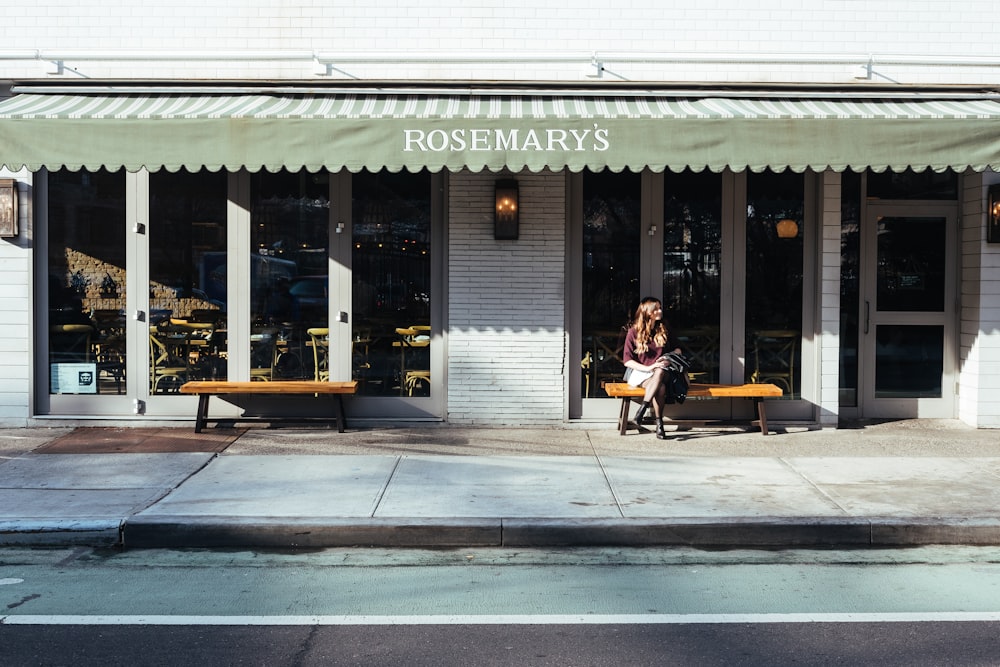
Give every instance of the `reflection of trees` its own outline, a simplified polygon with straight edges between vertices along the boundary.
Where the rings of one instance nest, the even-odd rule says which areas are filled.
[[[943,219],[936,219],[887,217],[880,220],[878,224],[877,302],[879,311],[927,311],[944,309],[944,253],[945,241]]]
[[[375,174],[363,172],[354,177],[353,225],[354,259],[354,310],[360,316],[384,314],[393,316],[404,314],[409,318],[405,324],[429,324],[431,289],[430,224],[430,173],[425,171],[417,174],[380,172]]]
[[[110,267],[125,268],[125,183],[124,172],[109,172],[103,169],[95,172],[82,171],[76,172],[63,169],[49,174],[49,273],[61,274],[64,286],[70,286],[72,274],[82,269],[88,281],[97,284]],[[83,256],[90,259],[86,266],[70,265],[70,258]]]
[[[227,180],[224,172],[213,173],[206,171],[191,173],[184,171],[173,173],[162,171],[150,175],[150,281],[172,288],[177,296],[191,296],[195,290],[206,291],[206,286],[200,283],[208,277],[202,276],[201,262],[205,252],[221,252],[225,250],[226,201]]]
[[[856,392],[858,384],[858,369],[857,365],[859,340],[860,276],[860,218],[861,184],[860,174],[847,170],[842,177],[841,202],[841,225],[840,328],[840,342],[842,353],[840,357],[840,388]]]
[[[584,173],[583,230],[584,259],[582,292],[583,298],[583,322],[585,330],[616,328],[629,321],[639,300],[638,281],[640,256],[639,239],[640,217],[640,175],[625,171],[619,174],[608,172]]]
[[[718,324],[720,305],[721,253],[721,189],[716,188],[705,198],[689,199],[668,195],[665,205],[664,226],[664,308],[683,328]]]
[[[803,204],[803,175],[787,171],[780,174],[769,172],[749,175],[746,238],[747,250],[746,285],[746,323],[748,331],[755,329],[799,329],[801,325],[802,303],[803,244],[801,231]],[[779,239],[775,229],[776,222],[784,218],[790,218],[799,222],[800,232],[794,239]]]

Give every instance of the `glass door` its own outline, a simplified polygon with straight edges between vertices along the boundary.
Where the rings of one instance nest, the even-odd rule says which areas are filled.
[[[954,206],[935,203],[930,205],[869,203],[865,221],[863,257],[865,268],[865,285],[859,318],[862,363],[860,376],[863,414],[867,417],[927,417],[950,418],[954,416],[956,258],[954,253],[957,219]]]

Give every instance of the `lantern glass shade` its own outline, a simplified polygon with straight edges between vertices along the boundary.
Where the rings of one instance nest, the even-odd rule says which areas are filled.
[[[987,218],[987,243],[1000,243],[1000,184],[990,186],[988,191]]]
[[[516,180],[497,180],[495,186],[495,240],[514,240],[518,238],[519,217],[518,184]]]
[[[787,218],[779,221],[776,225],[776,232],[778,237],[784,239],[789,239],[797,237],[798,233],[798,225],[796,221]]]

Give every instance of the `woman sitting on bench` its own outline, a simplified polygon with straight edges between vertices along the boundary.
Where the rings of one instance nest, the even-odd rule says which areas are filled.
[[[663,412],[670,387],[671,365],[676,366],[676,361],[672,361],[671,355],[682,355],[682,347],[663,320],[662,305],[658,298],[646,297],[640,303],[626,335],[623,352],[626,382],[633,386],[645,388],[645,393],[642,404],[635,418],[636,426],[642,429],[642,420],[651,405],[656,421],[656,438],[666,439],[663,421]]]

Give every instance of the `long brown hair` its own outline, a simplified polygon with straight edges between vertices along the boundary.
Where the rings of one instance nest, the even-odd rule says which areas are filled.
[[[657,307],[662,307],[661,301],[653,297],[644,297],[638,306],[632,324],[636,331],[635,348],[638,353],[645,353],[648,349],[651,341],[657,346],[661,347],[667,344],[668,332],[663,321],[654,319],[653,313]]]

